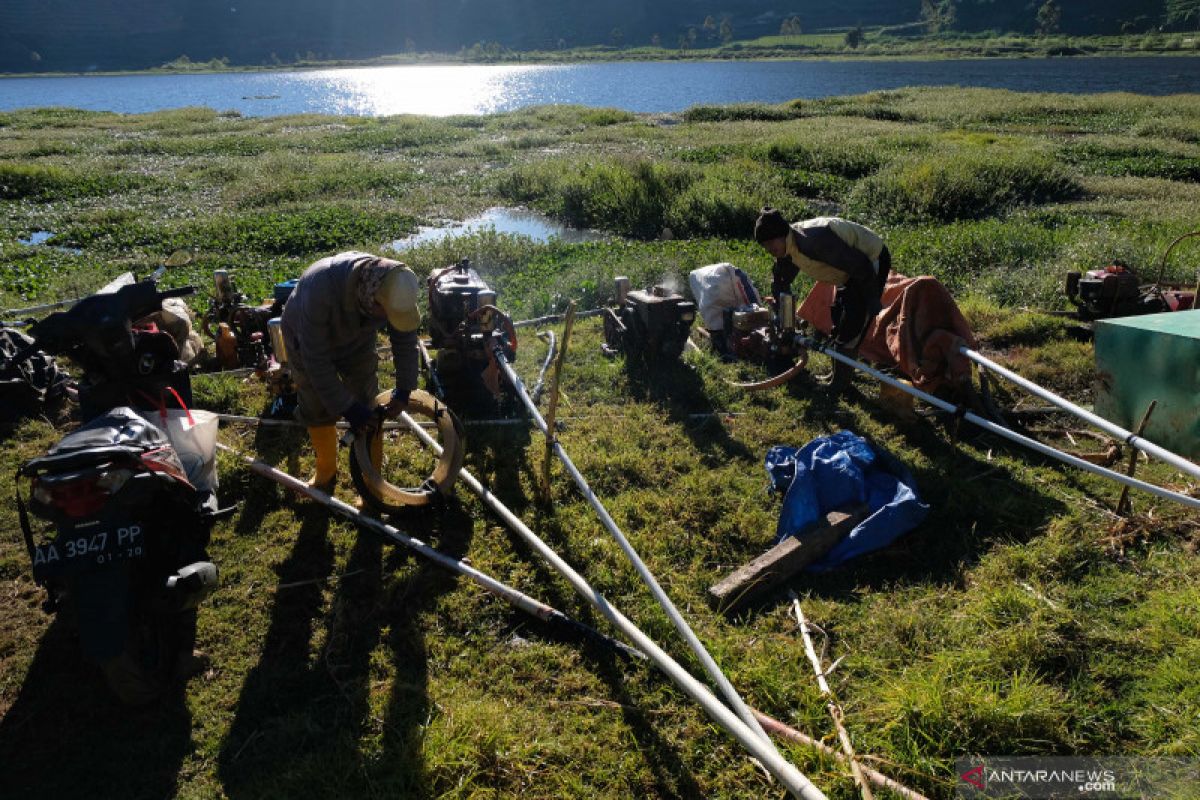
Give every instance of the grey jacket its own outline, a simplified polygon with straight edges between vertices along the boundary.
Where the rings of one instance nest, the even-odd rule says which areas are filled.
[[[355,394],[340,380],[339,373],[367,359],[377,359],[376,352],[378,332],[387,326],[397,377],[397,388],[404,392],[416,388],[418,365],[417,332],[400,333],[388,326],[386,320],[367,316],[361,312],[356,295],[357,265],[375,257],[361,252],[346,252],[314,262],[301,276],[283,311],[282,327],[292,368],[303,373],[330,415],[341,416],[355,401]]]

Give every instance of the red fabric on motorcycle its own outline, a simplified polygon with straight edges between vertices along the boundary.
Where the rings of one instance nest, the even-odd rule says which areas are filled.
[[[946,287],[930,275],[911,278],[893,272],[889,275],[882,297],[883,308],[868,328],[858,350],[860,357],[879,365],[895,367],[918,388],[932,393],[946,385],[970,379],[971,362],[958,352],[960,345],[977,348],[977,340]],[[830,313],[836,286],[818,281],[796,313],[826,335],[833,329]]]

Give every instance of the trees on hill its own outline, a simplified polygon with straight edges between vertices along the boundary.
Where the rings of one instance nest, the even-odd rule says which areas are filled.
[[[1166,0],[1165,7],[1165,14],[1167,24],[1181,28],[1200,28],[1200,0]]]
[[[925,23],[928,32],[934,34],[954,29],[957,21],[957,7],[954,0],[922,0],[920,15],[921,21]]]
[[[795,15],[785,19],[781,22],[779,33],[785,36],[797,36],[802,34],[802,27],[800,17]]]
[[[1062,9],[1055,0],[1045,0],[1038,10],[1036,16],[1036,32],[1041,35],[1055,34],[1059,31],[1062,18]]]

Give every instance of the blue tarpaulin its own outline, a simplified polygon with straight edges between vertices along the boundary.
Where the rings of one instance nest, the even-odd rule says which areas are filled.
[[[801,448],[778,445],[768,450],[765,463],[774,491],[785,492],[777,528],[776,543],[792,535],[800,537],[828,512],[866,504],[870,514],[822,559],[808,567],[806,571],[827,571],[855,557],[885,546],[920,523],[930,508],[918,498],[911,474],[902,464],[887,452],[874,447],[863,438],[849,431],[842,431],[832,435],[818,438]]]

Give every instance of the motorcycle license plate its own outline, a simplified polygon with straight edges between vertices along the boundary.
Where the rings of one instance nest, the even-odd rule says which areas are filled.
[[[54,541],[34,546],[33,571],[36,578],[60,577],[86,569],[106,565],[117,561],[143,558],[145,546],[143,526],[139,523],[129,523],[115,524],[109,523],[60,532]]]

